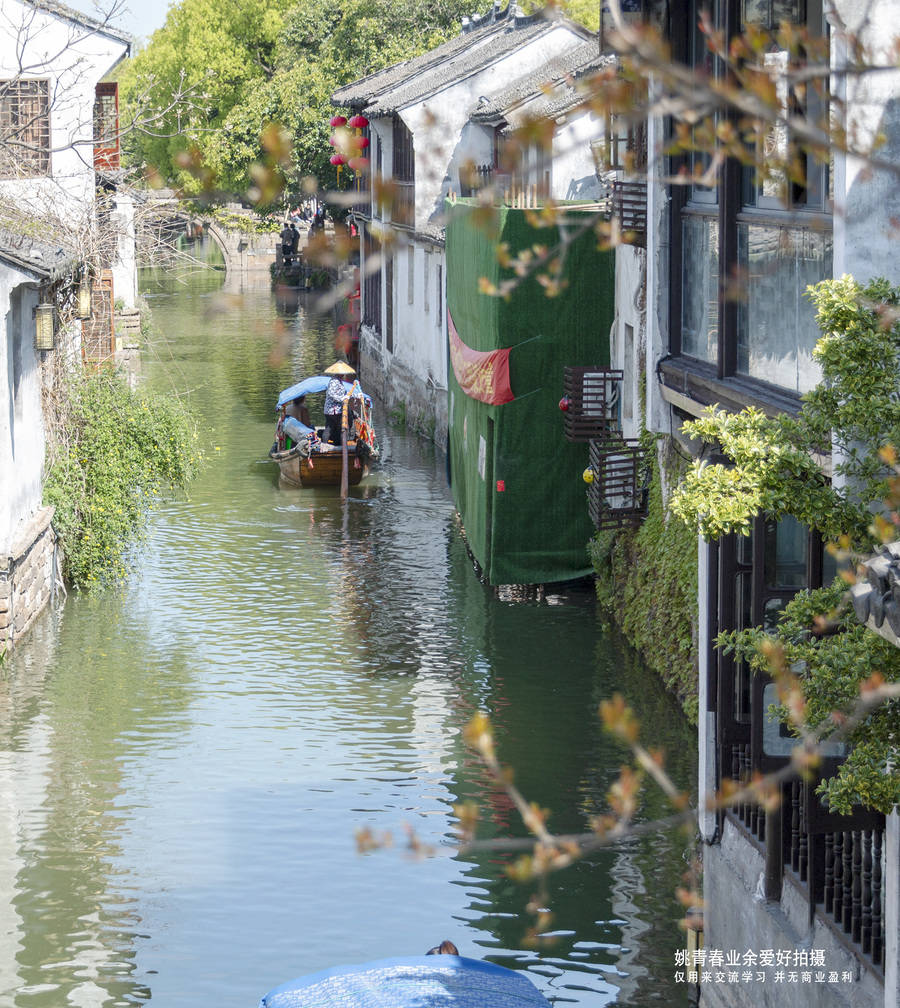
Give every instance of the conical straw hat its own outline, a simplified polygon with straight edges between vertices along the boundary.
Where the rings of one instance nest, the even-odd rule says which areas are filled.
[[[325,374],[355,374],[355,370],[348,364],[342,361],[337,361],[323,372]]]

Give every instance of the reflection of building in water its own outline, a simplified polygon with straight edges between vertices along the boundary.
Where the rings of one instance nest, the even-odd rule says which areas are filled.
[[[115,799],[120,793],[120,766],[106,756],[106,745],[121,726],[113,716],[105,726],[86,711],[93,705],[111,710],[120,697],[130,709],[133,698],[113,687],[115,698],[66,680],[97,671],[84,653],[82,663],[65,671],[58,667],[57,616],[45,612],[11,661],[10,675],[4,677],[0,721],[0,794],[0,926],[5,939],[0,944],[0,1003],[19,1004],[25,990],[53,992],[54,1002],[90,1008],[100,1004],[144,1001],[150,994],[130,979],[137,918],[110,871],[110,859],[117,851],[121,822],[115,811]],[[92,766],[96,774],[90,787],[80,777],[83,767]],[[54,701],[49,685],[52,679],[56,688]]]

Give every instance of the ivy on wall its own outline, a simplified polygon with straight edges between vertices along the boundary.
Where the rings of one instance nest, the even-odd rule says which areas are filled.
[[[633,530],[598,533],[589,544],[588,551],[597,576],[597,594],[602,607],[612,616],[649,667],[660,675],[667,688],[676,694],[691,722],[696,725],[698,714],[697,534],[668,514],[663,502],[663,484],[673,485],[682,478],[688,466],[671,439],[662,438],[658,441],[649,492],[648,516],[641,526]]]

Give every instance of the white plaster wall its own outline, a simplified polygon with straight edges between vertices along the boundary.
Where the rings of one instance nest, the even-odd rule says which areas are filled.
[[[900,181],[893,172],[870,167],[863,158],[836,158],[834,238],[835,242],[834,271],[837,276],[848,272],[861,282],[884,274],[896,284],[900,277],[894,208],[900,198]],[[886,136],[886,143],[878,149],[878,158],[895,165],[900,161],[900,71],[882,71],[853,76],[844,85],[840,75],[834,81],[843,91],[848,104],[849,130],[863,149],[881,132]],[[897,66],[894,50],[898,33],[897,24],[898,7],[895,0],[834,0],[834,10],[829,19],[838,31],[834,33],[833,63],[839,68],[846,56],[846,47],[841,44],[841,28],[845,27],[860,37],[872,61]]]
[[[51,207],[76,229],[86,225],[92,211],[94,188],[93,157],[93,109],[96,83],[129,51],[124,42],[12,0],[0,0],[0,77],[10,80],[18,76],[50,79],[51,177],[0,181],[0,193],[12,194],[40,210]]]
[[[44,434],[42,417],[38,353],[34,348],[34,322],[32,312],[38,301],[37,288],[29,276],[13,268],[0,264],[0,554],[10,546],[21,523],[40,506],[42,488],[41,479],[44,456]],[[15,372],[20,376],[16,387]],[[18,368],[13,361],[18,354]]]
[[[621,391],[620,414],[625,438],[636,438],[641,433],[644,396],[642,377],[645,353],[645,336],[646,316],[645,312],[646,250],[631,246],[620,246],[616,251],[615,280],[615,314],[611,336],[611,367],[624,371]],[[627,327],[631,329],[630,340]]]
[[[110,221],[111,226],[117,234],[116,251],[112,265],[114,297],[117,301],[121,299],[126,308],[134,308],[137,294],[137,269],[134,219],[135,213],[133,199],[124,192],[118,191],[115,197],[115,208]]]
[[[554,139],[551,192],[555,200],[581,200],[590,201],[599,200],[604,194],[604,187],[596,175],[595,164],[590,146],[591,142],[601,139],[604,134],[604,123],[596,113],[586,110],[563,125],[558,131]]]
[[[662,397],[656,371],[659,362],[669,351],[668,311],[669,295],[669,270],[668,197],[661,182],[665,167],[661,154],[666,139],[662,120],[650,118],[647,124],[648,136],[647,209],[646,288],[646,350],[645,354],[646,400],[645,426],[650,431],[673,432],[681,425],[673,423],[672,410]],[[651,98],[653,86],[651,81]]]
[[[479,138],[473,131],[467,131],[465,137],[476,145],[471,151],[463,145],[462,140],[468,116],[482,95],[490,96],[503,90],[525,75],[580,44],[584,39],[560,23],[542,36],[467,78],[453,83],[427,100],[400,111],[400,115],[414,136],[416,164],[416,221],[419,228],[438,211],[451,188],[458,189],[458,167],[470,160],[477,160],[476,155],[481,150]]]
[[[402,234],[392,253],[394,257],[394,274],[393,351],[389,353],[383,343],[381,347],[382,366],[387,375],[386,386],[392,390],[389,396],[404,400],[411,414],[436,417],[435,438],[441,443],[445,443],[447,371],[447,353],[445,317],[446,297],[446,274],[444,250],[430,243],[416,242]]]

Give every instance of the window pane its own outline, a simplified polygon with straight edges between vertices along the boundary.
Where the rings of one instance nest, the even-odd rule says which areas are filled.
[[[803,296],[808,286],[832,276],[832,240],[829,234],[802,228],[783,228],[740,224],[738,230],[739,260],[747,281],[747,289],[738,314],[738,371],[777,386],[801,393],[808,391],[821,380],[820,367],[812,360],[812,351],[821,335],[815,320],[815,311],[810,301]]]
[[[751,530],[751,534],[747,536],[742,535],[738,535],[736,541],[736,561],[740,564],[750,566],[753,562],[753,552],[754,536]]]
[[[716,221],[692,217],[684,219],[683,267],[682,353],[712,363],[717,362],[718,305],[718,229]]]
[[[784,589],[801,590],[807,586],[808,544],[809,529],[792,517],[787,516],[778,521],[766,520],[764,581],[766,588],[779,590]]]

